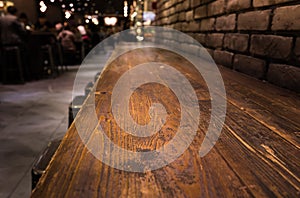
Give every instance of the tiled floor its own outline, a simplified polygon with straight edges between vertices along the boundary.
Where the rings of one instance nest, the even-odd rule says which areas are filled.
[[[31,177],[30,173],[32,165],[43,149],[51,139],[61,137],[65,134],[67,127],[67,121],[68,105],[72,98],[73,83],[77,69],[77,66],[57,78],[33,82],[22,85],[0,85],[0,124],[1,128],[0,135],[0,197],[29,197],[31,190]]]
[[[24,85],[0,85],[0,197],[29,197],[31,192],[31,169],[34,162],[43,150],[52,139],[63,137],[67,130],[68,114],[68,106],[72,98],[73,84],[77,73],[78,67],[69,67],[69,70],[58,77],[54,79],[50,79],[27,83]],[[74,95],[83,95],[85,86],[89,81],[93,81],[94,77],[97,72],[102,70],[103,66],[108,55],[106,52],[104,59],[96,59],[97,63],[89,62],[93,66],[82,72],[80,81]]]

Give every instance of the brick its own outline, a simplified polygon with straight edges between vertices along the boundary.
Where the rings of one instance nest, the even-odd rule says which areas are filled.
[[[255,11],[243,13],[238,15],[238,30],[267,30],[270,18],[270,10],[267,10],[263,11]]]
[[[268,81],[276,85],[286,88],[290,89],[299,93],[300,93],[300,68],[294,67],[294,66],[279,64],[270,64],[267,76]]]
[[[193,16],[194,14],[193,10],[186,12],[186,21],[190,21],[193,20]]]
[[[253,6],[255,7],[259,7],[266,6],[274,4],[274,2],[272,2],[269,0],[263,0],[265,1],[259,0],[253,0]]]
[[[191,7],[194,8],[198,7],[201,3],[201,1],[199,0],[191,0]]]
[[[181,21],[185,21],[186,17],[186,16],[185,12],[180,12],[178,16],[178,20]]]
[[[215,33],[213,34],[208,34],[206,38],[206,44],[205,42],[206,46],[208,46],[214,48],[221,48],[223,44],[223,42],[224,34],[219,33]]]
[[[268,6],[277,4],[282,3],[289,2],[292,0],[253,0],[253,6],[256,7]]]
[[[182,4],[178,4],[175,6],[176,12],[179,12],[183,10],[182,8],[183,8]]]
[[[216,29],[214,28],[215,24],[215,20],[214,18],[210,18],[208,19],[204,19],[201,21],[201,25],[200,27],[202,31],[210,31]]]
[[[167,16],[165,19],[164,17],[161,21],[163,25],[170,23],[169,22],[169,18]]]
[[[251,42],[250,53],[258,55],[265,56],[276,59],[287,59],[291,52],[292,44],[292,38],[290,37],[286,37],[270,35],[252,35],[251,38]]]
[[[171,7],[169,10],[169,15],[172,15],[176,13],[176,8],[175,7]]]
[[[174,27],[176,30],[181,30],[181,23],[176,23]]]
[[[229,33],[231,34],[226,34],[224,40],[224,48],[230,49],[233,50],[242,52],[246,52],[248,48],[248,45],[249,35],[245,34],[233,33]]]
[[[296,5],[294,6],[287,6],[275,9],[272,24],[272,30],[300,30],[300,5]]]
[[[187,22],[183,22],[181,28],[182,28],[181,31],[186,31],[186,30],[188,27],[188,23]]]
[[[234,54],[230,52],[218,50],[215,50],[214,53],[214,60],[216,64],[219,64],[227,67],[232,68],[232,63]]]
[[[176,14],[169,17],[169,22],[172,23],[179,21],[178,20],[178,14]]]
[[[266,62],[260,59],[254,58],[249,56],[241,55],[235,55],[234,58],[233,68],[236,70],[251,76],[259,79],[263,79],[265,76],[267,68],[266,67]]]
[[[298,62],[300,62],[300,37],[298,37],[296,41],[296,42],[294,50],[294,54],[296,55]]]
[[[216,20],[216,30],[219,31],[223,31],[234,30],[236,26],[236,14],[231,14],[231,15],[219,17]]]
[[[251,4],[251,0],[228,0],[227,4],[227,8],[226,8],[228,12],[240,11],[241,10],[245,9],[250,8]]]
[[[194,18],[197,19],[203,18],[207,16],[207,6],[203,5],[205,6],[201,6],[195,9],[195,14]]]
[[[202,48],[205,49],[208,53],[213,59],[214,51],[215,50],[208,48]],[[205,54],[206,56],[206,53]]]
[[[206,41],[206,34],[199,33],[194,35],[195,40],[197,40],[202,46]]]
[[[225,0],[218,0],[213,2],[209,4],[208,3],[207,12],[208,16],[212,16],[224,13],[225,9]]]
[[[177,4],[178,0],[171,0],[171,6],[175,6],[173,5]]]
[[[185,0],[184,2],[183,0],[182,6],[183,10],[187,10],[190,9],[190,0]]]
[[[198,22],[193,21],[189,23],[187,29],[187,31],[195,31],[193,32],[199,31],[200,27],[200,23]]]
[[[168,17],[169,15],[169,10],[165,10],[163,11],[161,16],[164,17]]]
[[[166,3],[164,5],[165,8],[170,8],[171,4],[171,2],[170,1],[166,1]]]

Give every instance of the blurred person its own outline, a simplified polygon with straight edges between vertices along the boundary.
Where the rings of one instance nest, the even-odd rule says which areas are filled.
[[[25,29],[21,23],[18,19],[17,14],[18,11],[16,7],[10,5],[7,9],[7,14],[1,17],[0,20],[0,41],[1,47],[4,51],[6,47],[13,46],[15,46],[19,48],[21,56],[21,58],[23,73],[25,80],[29,80],[30,78],[29,65],[29,61],[27,51],[27,43],[26,45],[27,37],[27,33]]]
[[[38,19],[34,26],[36,31],[46,32],[50,32],[52,27],[51,23],[47,20],[46,15],[42,13],[42,15],[41,13],[38,17]]]
[[[3,46],[8,45],[12,45],[23,46],[26,38],[26,32],[25,27],[24,29],[22,25],[18,20],[17,13],[18,9],[13,6],[9,6],[7,9],[8,14],[0,18],[0,27],[1,41],[1,45]]]
[[[68,25],[66,26],[64,26],[63,30],[58,34],[57,38],[61,44],[62,46],[65,59],[63,59],[67,62],[64,64],[71,65],[72,65],[76,63],[76,50],[77,52],[76,42],[78,42],[74,33],[73,31],[72,33],[70,26]]]
[[[75,53],[76,49],[75,41],[76,43],[75,34],[71,31],[70,26],[65,26],[63,30],[59,33],[57,38],[61,43],[62,46],[65,51],[74,51]]]
[[[19,16],[19,20],[21,23],[24,29],[28,30],[26,31],[30,31],[32,30],[32,26],[33,26],[31,22],[29,20],[26,14],[27,13],[21,13]]]

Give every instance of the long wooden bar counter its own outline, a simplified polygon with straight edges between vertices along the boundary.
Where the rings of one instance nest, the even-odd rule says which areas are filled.
[[[254,79],[220,66],[227,93],[227,114],[224,127],[216,144],[210,152],[204,157],[199,157],[199,150],[207,129],[210,117],[211,99],[204,81],[189,65],[190,63],[179,55],[160,49],[145,48],[132,51],[121,56],[111,63],[103,72],[94,90],[96,111],[99,120],[98,123],[113,142],[123,148],[135,152],[157,149],[170,141],[176,133],[179,124],[180,112],[178,101],[172,91],[167,87],[160,84],[146,84],[136,90],[130,99],[129,106],[131,114],[134,120],[142,125],[149,122],[149,108],[154,101],[160,103],[165,107],[168,114],[166,123],[159,132],[149,137],[143,138],[136,137],[120,129],[115,122],[111,110],[111,98],[113,87],[122,74],[134,66],[146,62],[161,62],[173,66],[187,78],[195,90],[201,111],[200,122],[197,134],[189,147],[178,159],[166,166],[159,169],[142,173],[122,171],[111,167],[96,159],[85,146],[79,136],[75,124],[71,126],[32,195],[33,198],[46,197],[300,197],[300,101],[299,95]],[[89,117],[89,106],[93,103],[89,95],[76,119],[81,121],[83,129],[92,127]]]

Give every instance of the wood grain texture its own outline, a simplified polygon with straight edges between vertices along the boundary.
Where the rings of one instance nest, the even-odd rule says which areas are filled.
[[[209,93],[205,82],[190,63],[182,57],[166,50],[149,48],[131,51],[121,56],[111,63],[104,71],[95,88],[95,105],[99,122],[108,137],[116,144],[125,149],[137,152],[149,150],[155,150],[168,143],[175,135],[179,125],[180,117],[180,106],[175,94],[168,87],[158,84],[147,84],[138,88],[131,97],[129,103],[130,112],[134,120],[140,124],[147,124],[151,118],[148,116],[150,105],[156,102],[163,104],[168,114],[165,124],[157,134],[144,138],[136,137],[127,133],[120,128],[114,120],[111,110],[111,97],[114,86],[122,74],[138,64],[149,62],[162,62],[175,68],[183,74],[189,80],[197,95],[201,112],[200,122],[197,134],[190,146],[178,159],[166,166],[157,170],[140,173],[126,172],[109,167],[95,158],[82,143],[74,124],[69,129],[53,159],[32,194],[32,198],[45,197],[300,197],[300,153],[299,149],[300,115],[300,101],[298,95],[241,75],[220,67],[226,88],[228,109],[225,124],[221,135],[215,147],[203,158],[199,158],[199,150],[209,123],[211,107]],[[90,122],[89,108],[94,105],[89,96],[76,118],[87,130],[93,130],[93,126]]]

